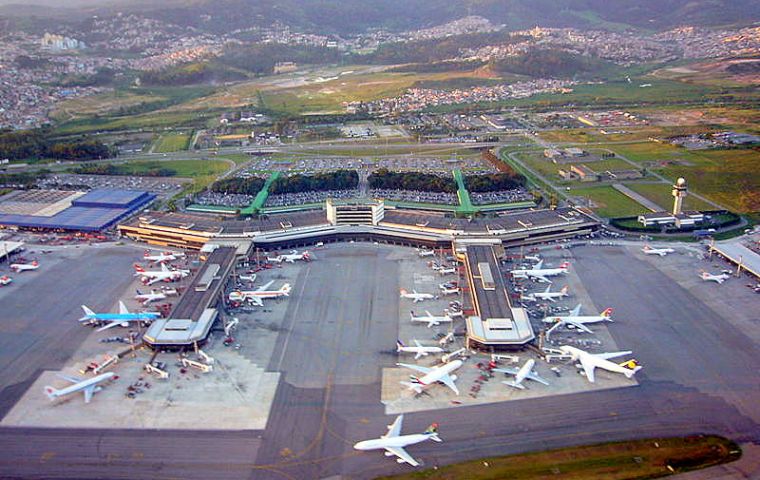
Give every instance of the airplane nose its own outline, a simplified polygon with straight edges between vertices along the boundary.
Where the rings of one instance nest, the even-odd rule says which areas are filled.
[[[354,444],[353,448],[359,450],[364,450],[364,446],[365,442],[363,441],[361,441]]]

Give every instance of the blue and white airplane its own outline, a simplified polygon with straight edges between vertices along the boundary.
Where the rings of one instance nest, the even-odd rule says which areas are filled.
[[[85,305],[81,306],[86,315],[79,319],[79,322],[85,322],[94,323],[107,322],[107,324],[97,330],[98,332],[106,330],[116,326],[128,327],[129,323],[137,321],[150,322],[161,316],[159,312],[130,313],[124,303],[120,300],[119,305],[119,313],[96,313]]]

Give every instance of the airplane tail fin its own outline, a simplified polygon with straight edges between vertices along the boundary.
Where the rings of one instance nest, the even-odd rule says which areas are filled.
[[[418,383],[402,381],[399,383],[401,384],[408,387],[409,389],[413,390],[418,394],[422,393],[422,386]]]
[[[612,321],[611,316],[613,312],[613,310],[611,307],[607,307],[601,314],[601,316],[605,318],[609,321]]]
[[[402,296],[407,294],[408,292],[407,290],[402,288],[401,290],[400,288],[400,295]]]
[[[638,365],[624,373],[627,378],[632,378],[637,372],[643,368],[643,367]]]
[[[432,423],[422,434],[429,435],[430,439],[435,441],[438,442],[442,442],[442,440],[438,435],[438,424],[436,423]]]
[[[31,265],[35,267],[39,265],[38,261],[36,260],[35,260],[31,262]]]
[[[402,341],[401,340],[397,340],[396,345],[397,343],[397,352],[400,352],[402,347],[404,347],[404,345]]]
[[[562,268],[566,269],[570,267],[570,262],[563,262],[560,266],[560,268]]]
[[[45,386],[44,389],[45,394],[46,394],[51,401],[56,399],[58,395],[58,390],[51,386]]]
[[[288,296],[292,289],[291,285],[288,282],[281,287],[280,291],[283,295]]]
[[[78,320],[81,322],[89,319],[89,317],[93,317],[96,315],[95,312],[88,307],[84,305],[80,305],[83,310],[85,314],[86,315]]]
[[[565,285],[560,291],[560,293],[564,295],[568,295],[568,285]]]

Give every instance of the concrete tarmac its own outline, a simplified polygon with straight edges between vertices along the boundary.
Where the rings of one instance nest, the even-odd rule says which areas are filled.
[[[410,470],[377,452],[357,452],[352,449],[353,442],[382,435],[393,418],[384,414],[380,398],[380,368],[395,363],[395,356],[377,352],[392,348],[398,328],[397,293],[393,278],[394,261],[384,261],[384,247],[360,244],[337,246],[319,254],[332,260],[318,266],[319,260],[303,268],[296,289],[305,281],[304,296],[314,296],[300,304],[296,295],[292,296],[285,328],[280,332],[270,368],[284,371],[265,430],[244,432],[197,432],[0,428],[0,476],[4,478],[177,478],[254,479],[369,478]],[[674,282],[651,263],[619,247],[575,248],[573,265],[596,305],[614,305],[616,322],[608,329],[621,349],[631,349],[645,368],[636,376],[640,386],[407,414],[403,433],[415,433],[438,421],[444,443],[426,442],[409,448],[409,453],[429,467],[468,459],[612,440],[705,432],[722,434],[741,442],[760,442],[760,413],[755,407],[760,399],[760,376],[754,362],[760,352],[758,346],[726,318],[727,312],[713,310],[704,300]],[[342,267],[330,267],[333,257]],[[748,303],[756,298],[747,290]]]

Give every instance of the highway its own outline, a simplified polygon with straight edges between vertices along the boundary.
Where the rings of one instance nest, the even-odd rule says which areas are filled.
[[[355,452],[352,443],[382,434],[393,417],[385,415],[380,401],[380,367],[392,365],[396,356],[384,353],[392,348],[397,332],[397,265],[384,250],[365,243],[325,250],[316,261],[303,268],[295,285],[308,285],[290,296],[286,324],[280,333],[269,368],[284,371],[266,430],[245,432],[179,432],[175,431],[0,429],[0,478],[256,479],[307,479],[340,476],[363,479],[410,470],[377,452]],[[409,448],[410,454],[429,466],[474,458],[619,439],[705,432],[724,434],[738,441],[760,441],[760,375],[754,363],[760,354],[760,347],[729,320],[656,268],[617,247],[575,248],[573,266],[596,304],[588,309],[614,305],[616,322],[609,329],[620,349],[631,349],[645,368],[636,376],[641,386],[470,407],[407,414],[403,433],[419,432],[432,422],[439,422],[442,444],[427,442]]]

